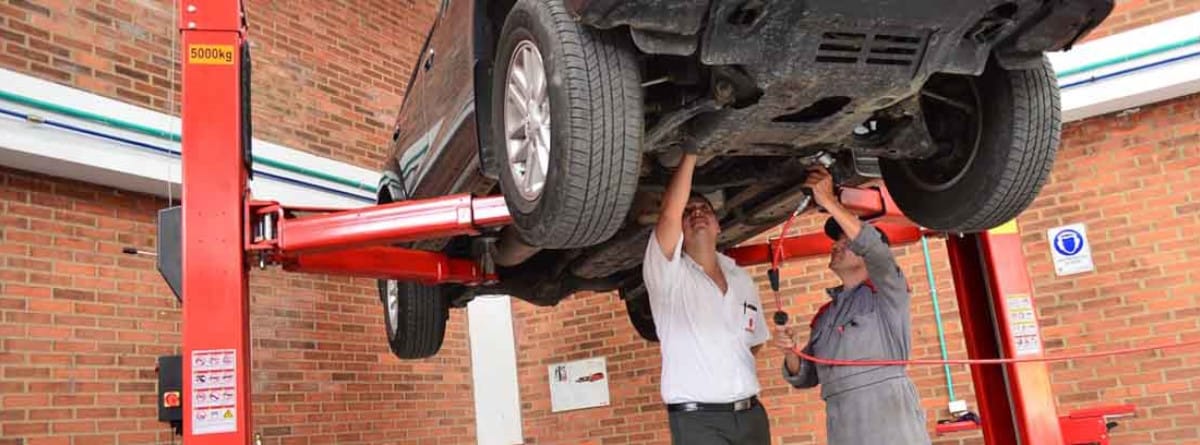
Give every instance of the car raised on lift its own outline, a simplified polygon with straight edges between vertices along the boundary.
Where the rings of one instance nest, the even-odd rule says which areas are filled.
[[[539,305],[552,305],[579,290],[619,290],[635,327],[646,339],[656,339],[639,267],[665,185],[685,149],[701,155],[693,187],[717,204],[721,225],[720,248],[736,245],[781,223],[801,201],[803,172],[825,155],[839,185],[857,185],[880,177],[904,214],[922,226],[948,232],[980,232],[1012,219],[1034,199],[1052,167],[1061,132],[1057,80],[1043,53],[1069,48],[1111,13],[1112,0],[917,0],[898,2],[867,0],[444,0],[415,64],[395,127],[393,151],[379,189],[379,203],[463,193],[503,193],[515,223],[493,235],[494,247],[478,238],[451,238],[409,246],[464,255],[485,247],[499,267],[500,284],[476,288],[379,281],[390,349],[401,358],[431,357],[440,348],[450,307],[461,307],[477,294],[506,293]]]

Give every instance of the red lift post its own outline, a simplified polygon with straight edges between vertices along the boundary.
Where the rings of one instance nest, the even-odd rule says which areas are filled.
[[[233,0],[182,1],[179,14],[182,38],[182,163],[183,173],[182,210],[183,340],[184,437],[188,445],[250,443],[250,343],[247,270],[242,242],[244,204],[247,197],[247,172],[241,152],[242,102],[240,90],[241,54],[244,41],[240,1]]]
[[[285,270],[438,283],[482,284],[497,279],[486,262],[390,246],[396,242],[470,235],[511,222],[502,197],[476,198],[465,195],[389,204],[344,211],[286,207],[274,202],[250,200],[247,187],[248,168],[242,148],[243,132],[240,74],[245,34],[240,0],[191,0],[182,2],[180,13],[183,61],[183,320],[184,442],[189,445],[220,444],[251,444],[250,350],[247,273],[251,263],[282,265]],[[985,233],[947,238],[969,358],[1029,357],[1043,354],[1029,280],[1015,222]],[[971,366],[985,439],[988,444],[1064,444],[1045,363],[1023,363],[1000,366]],[[887,232],[895,245],[918,240],[922,231],[905,220],[884,190],[848,189],[841,191],[840,200]],[[819,233],[731,249],[728,253],[743,265],[770,263],[771,252],[782,245],[789,259],[829,253],[830,243]],[[1096,420],[1114,412],[1102,409],[1065,416],[1061,422],[1069,427],[1068,435],[1102,434]]]
[[[970,359],[1042,356],[1043,352],[1032,295],[1032,286],[1029,280],[1017,226],[1014,221],[985,233],[963,236],[949,236],[947,243],[968,354]],[[1059,444],[1063,441],[1046,363],[1020,363],[996,366],[972,365],[971,369],[984,437],[988,444]]]

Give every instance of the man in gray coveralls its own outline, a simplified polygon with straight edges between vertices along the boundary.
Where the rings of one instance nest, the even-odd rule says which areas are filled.
[[[881,359],[908,359],[911,345],[910,294],[906,281],[898,267],[883,234],[871,225],[863,223],[837,201],[830,174],[822,169],[812,173],[805,183],[812,189],[814,201],[832,215],[825,225],[825,233],[834,240],[829,267],[840,279],[843,285],[826,291],[832,300],[820,309],[811,324],[811,332],[804,350],[806,354],[826,358],[848,360]],[[821,384],[821,397],[826,401],[828,443],[832,445],[913,445],[930,443],[923,412],[914,386],[902,366],[837,366],[819,365],[803,359],[792,351],[800,343],[791,327],[779,328],[774,343],[785,351],[784,378],[796,388],[809,388]]]

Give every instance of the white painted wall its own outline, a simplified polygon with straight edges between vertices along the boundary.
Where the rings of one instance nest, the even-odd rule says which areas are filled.
[[[170,193],[178,199],[180,180],[180,159],[174,155],[8,116],[0,114],[0,165],[160,196],[168,196],[168,183],[172,186]],[[0,69],[0,90],[169,132],[179,133],[180,119],[168,115],[12,71]],[[342,207],[357,207],[374,202],[374,192],[255,164],[254,170],[305,183],[309,186],[259,176],[250,182],[254,197],[279,201],[285,204]],[[253,140],[252,151],[257,156],[301,166],[373,186],[377,185],[380,176],[378,170],[363,168],[302,152],[260,140]],[[0,100],[0,107],[178,153],[181,148],[178,143],[111,127],[103,124],[56,114]],[[333,193],[316,189],[313,185],[339,192]]]
[[[1059,84],[1065,86],[1060,93],[1064,121],[1071,121],[1132,108],[1194,93],[1200,92],[1200,56],[1162,63],[1170,59],[1200,52],[1200,44],[1194,44],[1159,54],[1135,59],[1110,66],[1059,78]],[[1194,13],[1081,44],[1069,51],[1050,54],[1050,59],[1056,71],[1063,72],[1104,60],[1200,36],[1200,13]],[[1073,86],[1068,85],[1131,69],[1135,71],[1096,81]],[[1163,64],[1141,69],[1157,63]]]

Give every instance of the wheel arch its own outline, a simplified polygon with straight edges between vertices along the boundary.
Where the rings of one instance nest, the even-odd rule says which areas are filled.
[[[474,0],[475,4],[472,29],[475,61],[473,69],[473,85],[475,96],[475,116],[477,127],[479,166],[481,175],[494,180],[499,180],[499,167],[490,147],[493,142],[491,132],[487,130],[492,125],[491,106],[491,79],[494,69],[493,63],[501,29],[508,13],[516,3],[516,0],[502,0],[496,1]]]

